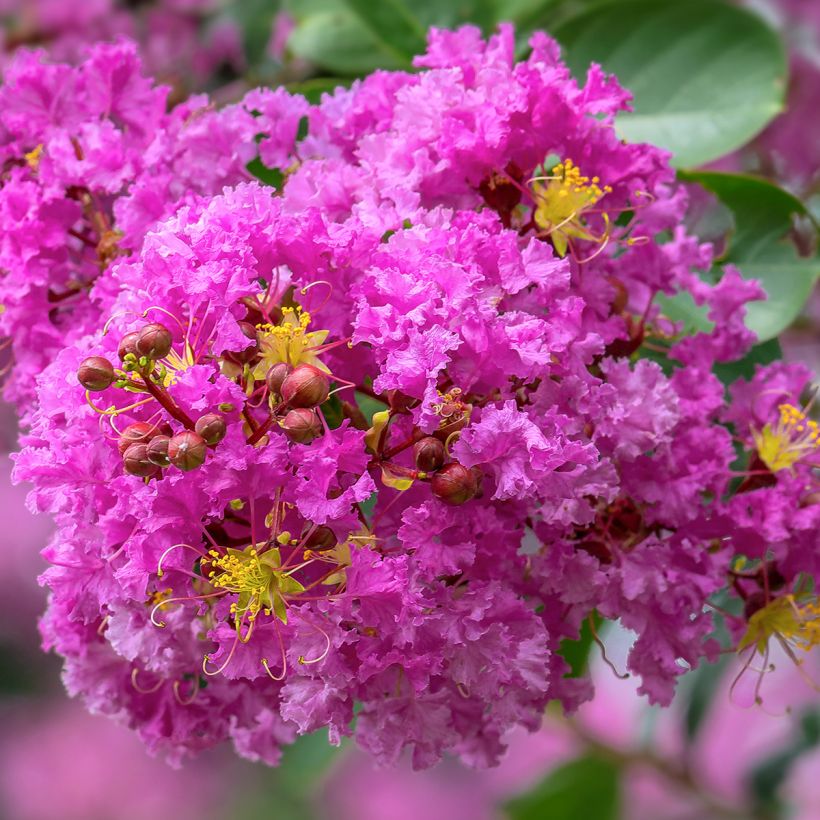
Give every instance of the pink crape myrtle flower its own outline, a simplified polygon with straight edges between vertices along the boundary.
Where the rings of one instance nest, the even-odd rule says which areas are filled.
[[[408,757],[422,769],[451,754],[478,768],[499,764],[512,731],[537,731],[550,700],[573,712],[594,694],[589,677],[570,678],[561,646],[602,615],[638,633],[625,661],[639,694],[667,706],[684,671],[719,656],[713,596],[729,585],[734,593],[731,644],[749,661],[784,643],[797,661],[812,644],[818,603],[801,582],[817,554],[816,432],[801,401],[807,375],[787,372],[777,403],[755,398],[774,365],[737,384],[728,400],[714,367],[743,358],[756,340],[744,324],[745,304],[766,294],[731,268],[713,285],[696,274],[711,265],[712,249],[681,227],[688,201],[662,150],[617,139],[613,123],[629,95],[595,65],[582,85],[572,78],[553,41],[537,33],[528,60],[516,63],[510,26],[484,42],[476,28],[432,32],[418,73],[380,72],[313,105],[280,91],[251,91],[240,104],[216,111],[197,99],[167,113],[126,43],[97,49],[80,68],[45,65],[39,56],[21,54],[2,119],[11,171],[5,211],[13,229],[4,254],[7,328],[19,352],[9,390],[24,410],[25,431],[14,474],[33,485],[28,504],[56,522],[42,579],[51,597],[40,626],[45,646],[63,656],[67,691],[136,730],[150,749],[175,761],[226,741],[245,757],[274,764],[295,736],[323,729],[334,744],[349,735],[382,764]],[[715,329],[689,337],[664,315],[656,296],[682,291],[706,308]],[[109,165],[110,152],[74,151],[78,134],[114,146],[132,166]],[[282,176],[276,187],[248,180],[252,158]],[[93,217],[117,233],[103,259]],[[88,179],[89,212],[70,195]],[[157,106],[154,120],[132,118],[142,103]],[[67,292],[65,313],[45,308]],[[73,285],[78,257],[85,260],[80,288]],[[66,108],[66,93],[84,104]]]

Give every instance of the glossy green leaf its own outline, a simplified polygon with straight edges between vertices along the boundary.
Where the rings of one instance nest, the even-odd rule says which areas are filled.
[[[708,318],[708,306],[697,305],[689,292],[680,292],[670,296],[663,294],[658,294],[655,301],[665,316],[672,321],[683,323],[681,333],[685,335],[692,335],[698,332],[711,332],[714,326]]]
[[[554,770],[530,792],[507,803],[506,808],[507,816],[512,820],[615,820],[619,815],[619,772],[613,761],[590,755],[577,759]]]
[[[499,0],[463,0],[458,3],[445,3],[438,0],[360,0],[338,0],[354,14],[379,42],[383,50],[392,54],[397,59],[409,63],[414,56],[426,50],[427,32],[430,27],[455,28],[465,23],[478,24],[487,34],[494,28],[498,20],[504,18],[503,9],[499,9]]]
[[[396,58],[408,60],[414,55],[424,51],[426,43],[426,29],[403,0],[380,0],[376,3],[371,0],[343,0],[345,4],[361,21],[379,41],[384,49],[394,54]]]
[[[621,114],[616,123],[621,137],[634,142],[650,142],[672,151],[674,163],[680,167],[699,165],[722,156],[746,143],[782,109],[787,70],[784,49],[778,37],[759,17],[740,8],[712,0],[617,0],[594,6],[559,25],[553,33],[563,45],[568,63],[577,77],[583,78],[591,61],[616,74],[620,82],[634,94],[634,112]]]
[[[406,61],[398,58],[384,47],[360,20],[339,3],[337,9],[311,14],[300,21],[288,39],[288,48],[296,55],[323,69],[346,76],[354,76],[366,74],[380,67],[390,69],[407,68]]]
[[[791,324],[800,312],[820,274],[820,260],[816,255],[808,257],[800,256],[790,236],[796,217],[808,218],[804,206],[791,194],[764,180],[748,176],[709,172],[682,174],[685,180],[699,183],[712,192],[732,213],[734,226],[728,237],[728,248],[719,262],[735,264],[745,277],[758,279],[768,295],[768,300],[751,303],[747,309],[747,325],[756,332],[761,341],[771,339]]]

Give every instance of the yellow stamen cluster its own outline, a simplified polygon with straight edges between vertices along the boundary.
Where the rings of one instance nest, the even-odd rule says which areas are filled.
[[[567,159],[553,167],[551,176],[534,180],[533,189],[537,204],[534,216],[535,224],[550,235],[556,250],[561,256],[565,255],[570,237],[593,241],[600,239],[586,229],[581,218],[584,212],[593,206],[606,194],[611,192],[612,188],[607,185],[601,186],[599,176],[586,177],[571,159]]]
[[[44,148],[42,144],[39,144],[31,151],[25,154],[24,158],[27,164],[33,171],[38,171],[40,160],[43,154]]]
[[[298,307],[282,307],[282,320],[278,325],[266,324],[258,325],[257,330],[261,359],[254,369],[253,377],[262,380],[270,368],[277,363],[285,363],[294,367],[304,363],[310,364],[325,372],[329,372],[328,368],[319,360],[315,349],[322,345],[329,334],[328,330],[312,331],[307,330],[311,320],[310,314]]]
[[[770,637],[777,637],[791,647],[807,651],[820,644],[820,605],[816,600],[811,599],[800,602],[792,595],[785,595],[772,601],[749,617],[749,627],[738,645],[739,652],[748,647],[754,645],[760,654],[764,654]]]
[[[149,604],[161,611],[166,610],[167,606],[164,602],[168,600],[172,596],[173,592],[171,588],[167,588],[163,590],[158,590],[154,592],[149,600]]]
[[[805,413],[790,404],[782,404],[778,407],[780,416],[776,425],[766,424],[761,431],[753,431],[755,446],[761,459],[772,472],[790,468],[802,458],[820,448],[820,430],[817,423],[807,417]]]
[[[238,595],[238,599],[229,607],[236,623],[237,634],[241,634],[241,625],[246,616],[251,626],[261,611],[268,615],[273,614],[283,622],[287,622],[285,595],[294,595],[304,591],[304,587],[287,573],[282,571],[282,563],[279,549],[271,548],[261,553],[254,547],[249,546],[243,550],[229,548],[224,555],[214,550],[209,551],[214,568],[208,574],[210,583],[215,587]]]

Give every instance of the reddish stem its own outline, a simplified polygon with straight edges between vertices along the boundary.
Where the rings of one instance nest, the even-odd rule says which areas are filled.
[[[190,430],[194,430],[195,424],[187,414],[177,406],[168,394],[162,389],[151,381],[149,377],[142,376],[143,383],[148,391],[169,414],[179,421]]]

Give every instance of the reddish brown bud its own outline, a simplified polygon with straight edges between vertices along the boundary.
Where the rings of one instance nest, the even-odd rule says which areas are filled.
[[[208,413],[199,418],[195,424],[195,432],[201,436],[208,445],[214,445],[219,443],[225,437],[227,430],[227,426],[223,416],[215,413]]]
[[[244,336],[253,343],[243,349],[229,352],[227,355],[233,360],[240,363],[244,363],[249,362],[255,358],[259,351],[257,331],[255,325],[247,321],[239,321],[238,326]]]
[[[147,445],[143,443],[131,444],[125,451],[123,455],[123,462],[124,468],[129,474],[142,477],[146,477],[154,474],[159,470],[158,466],[150,461],[147,454]]]
[[[469,469],[457,462],[453,462],[446,465],[433,475],[431,482],[431,487],[433,494],[445,503],[455,506],[465,503],[474,497],[478,488],[475,474]]]
[[[289,374],[285,378],[281,386],[282,400],[294,408],[310,408],[321,404],[328,398],[329,390],[329,381],[326,374],[312,365],[302,364],[297,367]]]
[[[135,343],[137,354],[153,360],[162,359],[170,352],[172,344],[172,336],[167,327],[160,323],[150,323],[141,329],[138,333]]]
[[[431,472],[440,468],[444,463],[446,454],[444,444],[439,440],[431,436],[426,436],[413,444],[413,450],[415,462],[418,469],[427,472]]]
[[[312,524],[306,524],[301,535],[302,539],[306,539],[304,542],[304,547],[316,551],[326,550],[335,547],[338,541],[333,531],[330,527],[324,525],[316,527],[310,535],[309,534]]]
[[[106,358],[99,356],[87,357],[81,364],[77,373],[78,380],[83,387],[90,391],[98,392],[104,390],[110,386],[116,377],[113,366]]]
[[[288,363],[280,362],[273,365],[268,371],[266,375],[266,384],[271,394],[279,395],[285,378],[291,373],[293,368]]]
[[[118,444],[118,449],[121,455],[132,445],[136,443],[147,444],[150,439],[158,433],[158,428],[154,425],[149,424],[145,422],[139,422],[128,425],[122,432]]]
[[[135,331],[124,335],[121,340],[118,347],[118,355],[121,361],[125,359],[126,355],[131,354],[137,357],[140,355],[137,350],[136,345],[137,338],[139,334]]]
[[[170,440],[168,446],[168,456],[171,463],[183,471],[189,471],[197,468],[204,463],[207,453],[207,445],[202,436],[195,432],[187,430],[173,436]]]
[[[168,452],[170,438],[165,435],[156,435],[147,445],[147,458],[154,464],[161,467],[167,467],[170,463]]]
[[[305,444],[310,442],[321,434],[322,428],[320,421],[315,411],[305,408],[296,408],[288,412],[281,423],[281,427],[289,438],[294,442]]]

